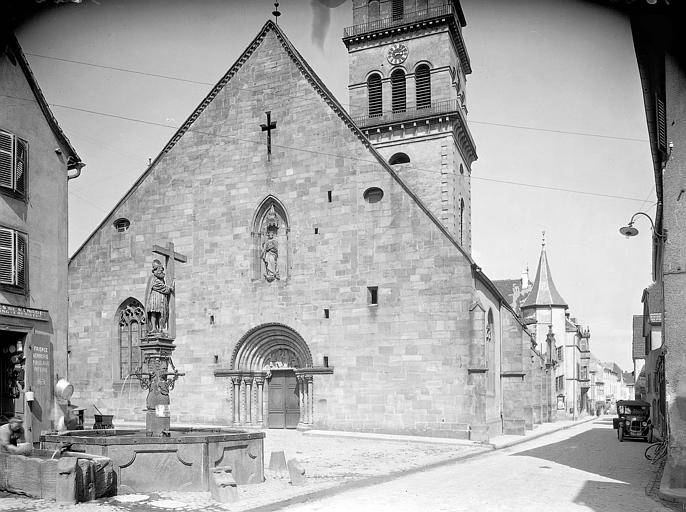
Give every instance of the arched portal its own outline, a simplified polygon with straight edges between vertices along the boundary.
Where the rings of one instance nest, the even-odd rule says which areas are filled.
[[[313,374],[332,373],[332,369],[313,367],[312,355],[307,344],[299,333],[285,325],[277,323],[268,323],[256,327],[247,332],[236,344],[231,357],[231,368],[217,374],[231,378],[232,382],[233,421],[234,425],[250,425],[274,428],[305,428],[313,423],[312,407],[313,401]]]

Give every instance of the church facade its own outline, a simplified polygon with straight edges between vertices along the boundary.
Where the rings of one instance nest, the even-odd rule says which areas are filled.
[[[458,2],[441,2],[420,8],[406,3],[355,1],[355,24],[344,38],[353,62],[364,57],[364,71],[351,72],[351,113],[345,112],[276,24],[268,21],[245,51],[180,128],[152,164],[70,261],[69,362],[75,401],[114,412],[116,419],[143,420],[146,396],[133,376],[141,365],[140,340],[147,329],[146,302],[153,260],[174,264],[169,326],[175,325],[173,364],[182,374],[171,391],[170,421],[263,428],[322,428],[484,439],[505,432],[520,432],[550,418],[549,374],[531,332],[471,257],[469,176],[476,152],[466,125],[464,98],[447,98],[460,93],[469,64],[461,34],[464,21]],[[413,43],[433,36],[447,44],[445,59]],[[380,27],[392,35],[387,39],[369,36]]]

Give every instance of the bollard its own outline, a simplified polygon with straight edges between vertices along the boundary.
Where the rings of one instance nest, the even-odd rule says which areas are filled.
[[[232,503],[238,501],[238,494],[237,485],[232,474],[232,468],[227,466],[222,467],[215,467],[211,469],[210,488],[211,497],[216,501],[222,503]]]
[[[305,470],[296,459],[290,459],[288,462],[288,469],[290,476],[290,481],[292,485],[297,486],[306,484]]]
[[[284,451],[272,451],[270,457],[269,468],[270,470],[280,474],[285,474],[287,467],[286,462],[285,455]]]

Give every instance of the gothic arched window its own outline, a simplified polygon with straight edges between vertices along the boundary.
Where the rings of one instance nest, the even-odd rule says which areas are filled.
[[[485,347],[488,370],[487,387],[488,391],[495,391],[495,364],[494,321],[493,310],[489,308],[487,317],[487,321],[485,337],[486,347]]]
[[[396,69],[391,75],[392,106],[392,112],[404,112],[406,109],[406,80],[404,71],[400,69]]]
[[[373,74],[367,79],[368,93],[368,111],[370,117],[382,116],[382,85],[381,76],[378,74]]]
[[[145,309],[139,301],[133,298],[129,298],[121,304],[117,311],[118,331],[119,365],[119,379],[123,380],[138,369],[141,363],[140,348],[140,339],[144,334],[146,323]]]
[[[418,109],[429,108],[431,105],[431,85],[430,70],[428,65],[424,64],[418,66],[415,72],[416,96],[416,105]]]

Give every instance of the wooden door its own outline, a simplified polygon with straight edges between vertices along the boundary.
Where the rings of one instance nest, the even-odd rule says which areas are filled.
[[[269,382],[268,395],[268,428],[283,428],[292,429],[296,428],[299,421],[300,414],[299,403],[299,392],[295,375],[292,370],[272,370],[272,375]]]

